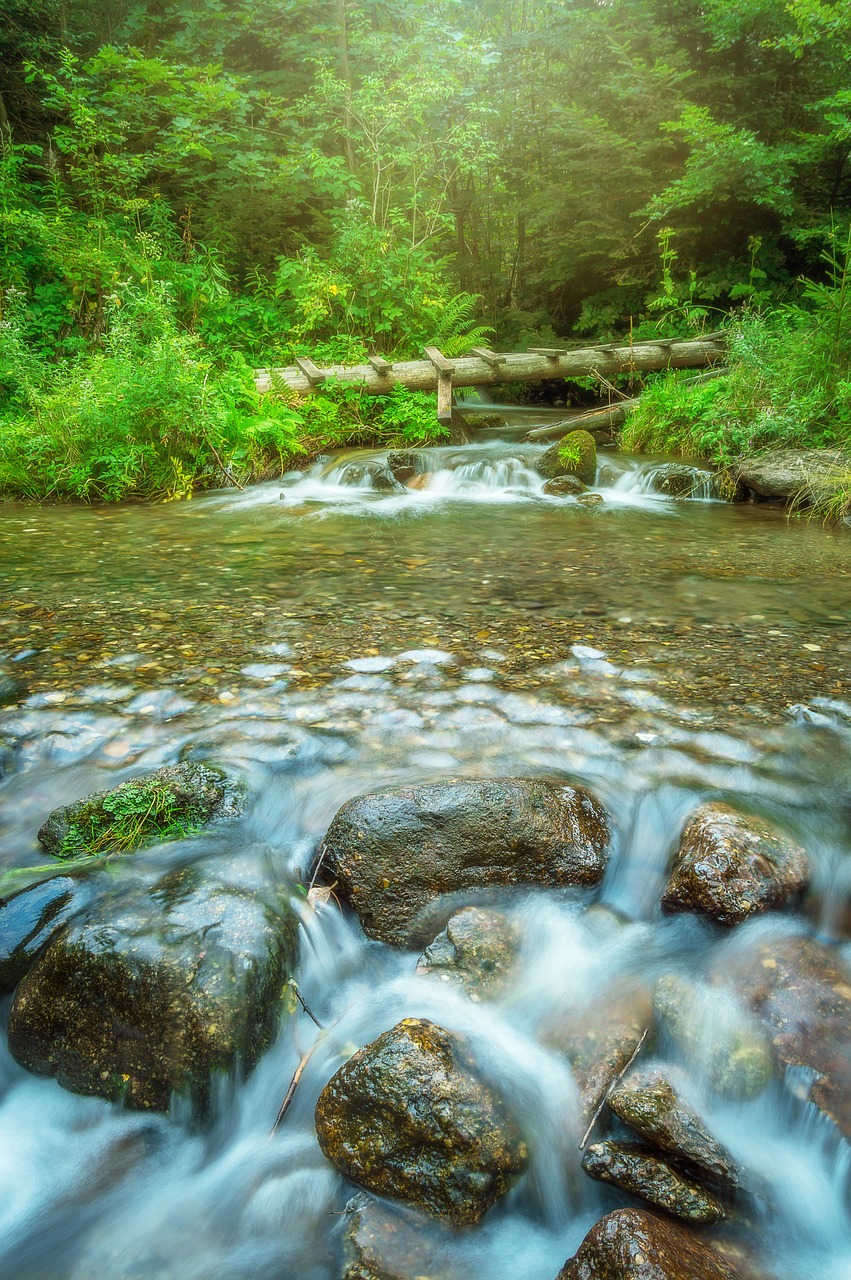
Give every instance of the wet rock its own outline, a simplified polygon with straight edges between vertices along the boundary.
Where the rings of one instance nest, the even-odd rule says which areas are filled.
[[[543,493],[552,496],[575,496],[585,492],[585,485],[574,475],[565,475],[547,481],[543,487]]]
[[[749,491],[765,497],[788,499],[795,497],[809,485],[819,486],[831,483],[843,469],[843,457],[840,451],[825,449],[776,449],[742,460],[733,473],[733,479]]]
[[[740,1280],[739,1272],[709,1248],[705,1242],[684,1228],[646,1211],[628,1208],[618,1210],[601,1220],[589,1231],[576,1255],[565,1264],[557,1280]]]
[[[321,856],[323,872],[337,882],[336,892],[354,908],[367,935],[395,945],[428,941],[434,933],[411,939],[408,928],[424,906],[443,893],[494,886],[541,885],[552,887],[593,885],[601,879],[605,869],[610,827],[603,805],[585,790],[547,781],[497,778],[453,781],[366,794],[349,801],[336,814],[326,836]]]
[[[335,1075],[320,1095],[316,1110],[316,1130],[323,1153],[341,1173],[375,1194],[402,1201],[459,1226],[476,1224],[525,1166],[527,1150],[498,1096],[481,1079],[463,1041],[428,1020],[406,1019],[356,1054]]]
[[[406,488],[410,490],[423,491],[430,487],[434,473],[430,472],[423,472],[413,476],[406,482]]]
[[[424,471],[424,461],[422,453],[412,450],[398,450],[390,452],[387,456],[387,468],[394,480],[401,484],[404,484]]]
[[[601,494],[597,493],[584,493],[577,496],[577,503],[589,507],[594,507],[604,505],[604,500]]]
[[[57,876],[27,888],[4,901],[0,900],[0,993],[10,992],[21,981],[55,933],[90,901],[93,895],[93,886],[82,879],[68,876]]]
[[[753,1018],[723,991],[713,991],[672,974],[660,979],[655,987],[653,1001],[656,1014],[685,1058],[702,1073],[715,1091],[724,1096],[747,1098],[756,1096],[766,1087],[773,1075],[774,1059],[769,1038]]]
[[[666,463],[653,474],[653,487],[658,492],[674,498],[687,499],[706,489],[710,478],[707,472],[681,463]]]
[[[392,473],[388,466],[378,463],[351,463],[344,467],[340,474],[340,483],[347,486],[387,492],[404,492],[404,488]]]
[[[594,1144],[586,1150],[582,1163],[584,1169],[591,1177],[617,1186],[645,1200],[686,1221],[705,1224],[718,1223],[725,1215],[724,1205],[716,1196],[693,1180],[675,1170],[646,1147],[633,1143],[606,1141]]]
[[[230,781],[222,770],[197,763],[184,763],[165,767],[129,780],[110,790],[91,794],[53,811],[38,832],[38,838],[51,855],[61,858],[116,852],[127,852],[147,844],[183,838],[211,821],[239,816],[244,804],[244,787]]]
[[[26,686],[19,680],[10,676],[0,674],[0,707],[16,704],[22,700],[27,694]]]
[[[344,1280],[451,1280],[460,1274],[450,1260],[455,1234],[436,1220],[425,1224],[422,1215],[400,1206],[378,1201],[360,1194],[347,1204],[343,1246]]]
[[[464,988],[474,1000],[497,994],[509,978],[515,962],[519,943],[519,930],[509,918],[498,912],[475,907],[469,907],[452,915],[446,927],[425,950],[417,965],[417,973],[433,975]]]
[[[737,1187],[738,1175],[732,1156],[713,1136],[698,1113],[684,1102],[672,1080],[676,1080],[676,1074],[669,1069],[654,1068],[635,1072],[610,1093],[608,1104],[614,1113],[637,1134],[653,1147],[686,1162],[703,1176],[730,1189]]]
[[[295,963],[297,915],[279,891],[241,883],[238,877],[205,880],[202,871],[192,868],[169,875],[152,886],[126,890],[118,902],[102,899],[56,936],[17,988],[9,1020],[9,1048],[19,1063],[34,1073],[54,1077],[68,1090],[122,1101],[131,1108],[167,1111],[174,1093],[187,1096],[200,1111],[206,1107],[213,1078],[251,1069],[274,1035],[281,1006],[281,990]]]
[[[645,1032],[652,1025],[653,1008],[649,990],[637,984],[627,984],[619,991],[610,992],[564,1020],[562,1026],[546,1028],[542,1034],[546,1042],[566,1054],[579,1087],[582,1124],[589,1123],[610,1086],[627,1065],[638,1047]]]
[[[776,1057],[785,1065],[807,1067],[820,1076],[811,1090],[812,1100],[833,1119],[847,1138],[851,1138],[851,973],[840,951],[803,936],[786,936],[744,948],[724,967],[723,976],[768,1025]]]
[[[472,424],[476,430],[493,429],[503,430],[508,426],[507,419],[500,413],[493,411],[482,413],[475,412],[472,416]]]
[[[705,915],[724,925],[730,926],[765,910],[783,907],[805,890],[809,883],[810,867],[806,852],[762,818],[742,815],[726,804],[712,803],[702,806],[691,815],[683,831],[669,882],[662,899],[663,910],[670,913],[690,911]]]
[[[597,456],[595,439],[589,432],[582,430],[575,430],[568,433],[552,446],[538,459],[537,468],[539,472],[545,479],[550,480],[567,475],[575,476],[585,485],[593,484],[596,476]]]

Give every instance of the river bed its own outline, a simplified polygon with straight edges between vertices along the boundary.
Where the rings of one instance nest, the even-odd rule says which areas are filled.
[[[215,760],[249,784],[246,816],[210,834],[133,855],[135,876],[242,855],[285,884],[303,881],[327,825],[342,802],[363,791],[455,776],[541,776],[586,784],[616,819],[616,846],[601,888],[590,896],[520,893],[504,902],[522,933],[521,965],[510,991],[494,1004],[477,1004],[414,972],[417,956],[367,941],[352,917],[305,908],[300,987],[312,1010],[335,1029],[314,1054],[280,1133],[268,1134],[294,1067],[317,1031],[302,1012],[284,1019],[279,1037],[250,1078],[221,1096],[214,1125],[202,1134],[177,1119],[135,1115],[28,1075],[0,1048],[0,1272],[18,1280],[118,1280],[179,1276],[183,1280],[338,1280],[341,1218],[352,1192],[321,1156],[311,1122],[318,1093],[348,1053],[404,1017],[424,1016],[469,1036],[523,1125],[534,1154],[529,1172],[477,1230],[433,1239],[434,1258],[455,1277],[552,1280],[594,1221],[630,1198],[590,1180],[579,1169],[576,1092],[566,1061],[544,1043],[539,1029],[554,1017],[570,1018],[578,989],[608,1000],[626,979],[676,972],[695,982],[723,958],[732,935],[689,917],[661,917],[658,897],[685,816],[705,798],[731,799],[771,818],[808,848],[815,874],[806,912],[752,921],[734,932],[738,939],[811,931],[845,949],[851,842],[851,537],[766,507],[730,506],[709,496],[677,502],[652,490],[652,463],[601,453],[597,507],[543,495],[532,448],[502,439],[433,451],[429,488],[384,493],[346,481],[345,468],[382,460],[370,452],[330,459],[280,481],[156,508],[0,507],[2,667],[10,703],[0,714],[0,895],[47,875],[35,831],[53,807],[181,758]],[[729,1103],[698,1089],[703,1110],[758,1189],[747,1228],[728,1228],[780,1280],[845,1280],[849,1273],[849,1149],[789,1072],[757,1100]],[[592,899],[619,924],[607,930],[586,910]]]

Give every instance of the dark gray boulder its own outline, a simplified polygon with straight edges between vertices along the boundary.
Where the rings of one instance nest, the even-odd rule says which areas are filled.
[[[848,466],[847,456],[843,458],[841,451],[828,449],[789,449],[771,450],[741,461],[733,473],[733,479],[746,489],[763,497],[789,499],[796,497],[810,485],[817,487],[828,485]]]
[[[731,1190],[738,1186],[738,1173],[732,1157],[725,1147],[714,1138],[699,1114],[684,1101],[675,1085],[677,1078],[675,1069],[655,1067],[633,1073],[614,1089],[607,1100],[611,1110],[642,1139],[655,1149],[674,1157],[694,1169],[697,1176],[708,1179]]]
[[[687,499],[706,491],[710,487],[711,477],[709,473],[683,463],[665,463],[654,472],[652,481],[655,491],[674,498]]]
[[[241,785],[233,783],[221,769],[198,763],[188,762],[161,768],[127,781],[110,790],[89,794],[74,802],[53,811],[38,832],[38,838],[51,855],[61,858],[127,852],[147,844],[182,838],[197,831],[211,821],[238,816],[244,805],[245,792]]]
[[[9,1019],[9,1047],[17,1062],[34,1073],[53,1077],[69,1091],[102,1096],[135,1108],[168,1111],[173,1094],[184,1095],[202,1112],[207,1105],[213,1078],[250,1071],[274,1035],[281,1010],[281,989],[293,969],[297,952],[297,915],[280,891],[241,883],[237,876],[208,879],[199,868],[189,868],[123,895],[117,903],[103,898],[56,936],[17,988]]]
[[[414,450],[393,450],[387,456],[387,468],[396,482],[403,485],[412,478],[425,470],[424,458],[421,452]]]
[[[315,1118],[317,1135],[323,1152],[340,1173],[378,1195],[400,1200],[457,1226],[474,1225],[507,1190],[526,1165],[526,1146],[499,1097],[482,1079],[464,1041],[426,1019],[405,1019],[352,1057],[333,1077],[318,1099]]]
[[[576,1255],[566,1263],[557,1280],[744,1280],[744,1276],[709,1247],[703,1239],[669,1220],[642,1210],[628,1208],[615,1211],[600,1221],[589,1231]]]
[[[0,993],[10,992],[23,978],[54,935],[64,924],[85,907],[94,895],[94,884],[81,878],[66,876],[56,876],[25,889],[0,903]]]
[[[710,1224],[720,1221],[725,1215],[724,1205],[714,1194],[692,1179],[677,1171],[646,1147],[628,1142],[603,1141],[588,1147],[582,1161],[583,1168],[591,1177],[617,1186],[688,1222]]]
[[[693,911],[705,915],[723,925],[731,926],[768,909],[781,908],[803,893],[809,884],[810,866],[806,852],[763,818],[743,815],[720,801],[702,806],[691,815],[682,833],[669,881],[662,899],[663,910],[670,913]]]
[[[320,855],[323,873],[336,882],[336,892],[353,907],[367,935],[395,945],[428,942],[434,932],[420,936],[410,927],[421,910],[441,894],[498,886],[589,886],[603,878],[610,836],[608,816],[600,801],[583,789],[548,781],[499,778],[462,780],[370,793],[348,801],[332,820]]]

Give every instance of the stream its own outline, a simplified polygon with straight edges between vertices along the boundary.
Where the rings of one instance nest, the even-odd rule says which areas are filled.
[[[347,1056],[404,1017],[425,1017],[466,1036],[517,1117],[531,1150],[529,1170],[475,1230],[432,1233],[433,1274],[465,1280],[552,1280],[598,1218],[633,1199],[581,1172],[576,1088],[568,1064],[541,1032],[592,996],[604,1004],[631,982],[677,973],[697,986],[734,951],[768,938],[804,933],[832,942],[847,960],[851,877],[851,532],[788,519],[779,509],[721,503],[707,474],[686,501],[659,494],[654,481],[664,461],[600,452],[595,505],[547,495],[533,464],[541,449],[506,435],[428,451],[424,487],[375,491],[370,474],[386,455],[369,449],[327,458],[276,481],[160,507],[0,507],[0,690],[9,690],[0,714],[0,896],[49,875],[35,833],[52,808],[181,758],[214,761],[247,783],[250,801],[240,820],[131,856],[134,877],[241,856],[278,883],[303,883],[332,816],[347,799],[366,791],[454,777],[545,777],[588,786],[614,816],[614,849],[602,884],[592,892],[511,891],[499,903],[519,927],[520,957],[510,988],[489,1003],[415,972],[417,954],[366,940],[353,915],[304,903],[299,991],[329,1033],[317,1046],[278,1134],[269,1132],[295,1067],[318,1033],[302,1011],[283,1018],[279,1035],[249,1078],[221,1092],[208,1129],[74,1095],[23,1070],[0,1044],[0,1274],[10,1280],[339,1280],[342,1216],[353,1192],[320,1153],[312,1121],[318,1094]],[[699,1110],[748,1175],[748,1222],[715,1229],[744,1245],[775,1280],[846,1280],[851,1273],[851,1148],[808,1098],[806,1070],[789,1069],[756,1099],[729,1101],[694,1080]],[[756,918],[729,932],[690,915],[662,916],[658,903],[685,818],[707,798],[735,802],[772,820],[808,850],[814,879],[804,910]],[[4,1027],[12,997],[0,999]]]

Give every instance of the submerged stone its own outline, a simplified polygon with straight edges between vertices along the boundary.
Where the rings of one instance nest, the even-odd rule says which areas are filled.
[[[528,1152],[498,1095],[482,1080],[463,1040],[426,1019],[405,1019],[354,1055],[332,1078],[318,1099],[315,1118],[318,1140],[325,1155],[343,1175],[376,1194],[397,1199],[461,1227],[476,1223],[524,1169]]]
[[[638,1144],[623,1142],[605,1141],[594,1144],[586,1150],[582,1163],[583,1168],[591,1177],[617,1186],[645,1200],[686,1221],[704,1224],[719,1222],[725,1215],[724,1206],[718,1198],[691,1178],[678,1172],[647,1148]]]
[[[281,893],[223,879],[208,880],[197,867],[172,874],[115,902],[104,899],[56,936],[17,988],[9,1020],[9,1047],[17,1062],[34,1073],[54,1077],[67,1090],[121,1101],[128,1107],[167,1111],[173,1094],[187,1096],[200,1111],[206,1107],[214,1078],[250,1071],[273,1037],[281,1008],[281,991],[296,962],[298,921],[295,912]]]
[[[684,1102],[672,1081],[677,1076],[669,1069],[662,1070],[658,1067],[633,1073],[612,1092],[608,1099],[610,1109],[640,1137],[652,1146],[685,1162],[696,1169],[700,1175],[732,1189],[738,1185],[738,1174],[732,1157],[725,1147],[714,1138],[699,1114]]]
[[[82,879],[69,876],[57,876],[25,889],[0,904],[0,993],[10,992],[22,979],[53,936],[69,919],[83,908],[93,895],[92,885]]]
[[[417,973],[433,975],[463,988],[475,999],[497,994],[509,978],[516,960],[520,934],[517,926],[502,913],[475,907],[469,907],[452,915],[443,932],[426,948],[417,965]]]
[[[349,800],[332,820],[321,853],[323,872],[337,882],[336,892],[353,907],[367,935],[398,946],[419,940],[411,925],[420,911],[441,894],[499,886],[532,886],[561,887],[594,885],[603,877],[608,853],[609,821],[602,803],[584,789],[542,780],[495,778],[452,781],[371,793]],[[434,935],[427,931],[422,943]]]
[[[457,1255],[457,1239],[453,1230],[434,1220],[425,1222],[421,1214],[399,1205],[376,1200],[365,1195],[359,1195],[347,1205],[343,1246],[343,1280],[426,1280],[460,1280],[464,1272],[451,1261]]]
[[[764,819],[743,815],[724,803],[716,802],[702,806],[691,815],[683,831],[668,885],[662,899],[663,910],[670,913],[693,911],[707,916],[721,924],[731,926],[759,912],[784,906],[804,891],[809,883],[810,867],[806,852]]]
[[[537,470],[545,479],[550,480],[569,475],[577,477],[584,485],[593,484],[596,476],[597,460],[596,444],[593,436],[585,430],[575,430],[566,434],[555,444],[546,450],[537,462]]]
[[[704,1075],[711,1087],[724,1096],[751,1098],[761,1093],[773,1076],[774,1058],[770,1042],[762,1028],[738,1003],[723,991],[710,989],[670,973],[660,979],[655,986],[653,1001],[656,1014],[685,1058]]]
[[[740,1273],[718,1255],[701,1239],[681,1226],[643,1210],[627,1208],[613,1212],[593,1226],[574,1257],[567,1261],[557,1280],[740,1280]]]
[[[768,1026],[776,1056],[784,1065],[807,1067],[820,1076],[810,1091],[812,1100],[835,1121],[845,1136],[851,1140],[851,972],[839,949],[799,935],[772,939],[748,948],[725,963],[721,976],[750,1004]]]
[[[636,983],[628,983],[622,989],[610,992],[556,1024],[547,1027],[542,1035],[547,1043],[565,1053],[569,1061],[580,1092],[580,1116],[584,1125],[590,1121],[612,1083],[626,1067],[652,1023],[653,1008],[649,990]]]
[[[653,486],[656,491],[671,497],[683,499],[689,498],[706,487],[710,479],[706,471],[682,463],[666,463],[653,473]]]
[[[162,768],[129,780],[110,790],[89,794],[74,802],[53,811],[38,832],[38,838],[50,854],[62,859],[90,855],[128,852],[147,844],[179,839],[195,832],[211,821],[238,816],[244,806],[244,787],[230,781],[222,770],[208,765],[188,762]]]

